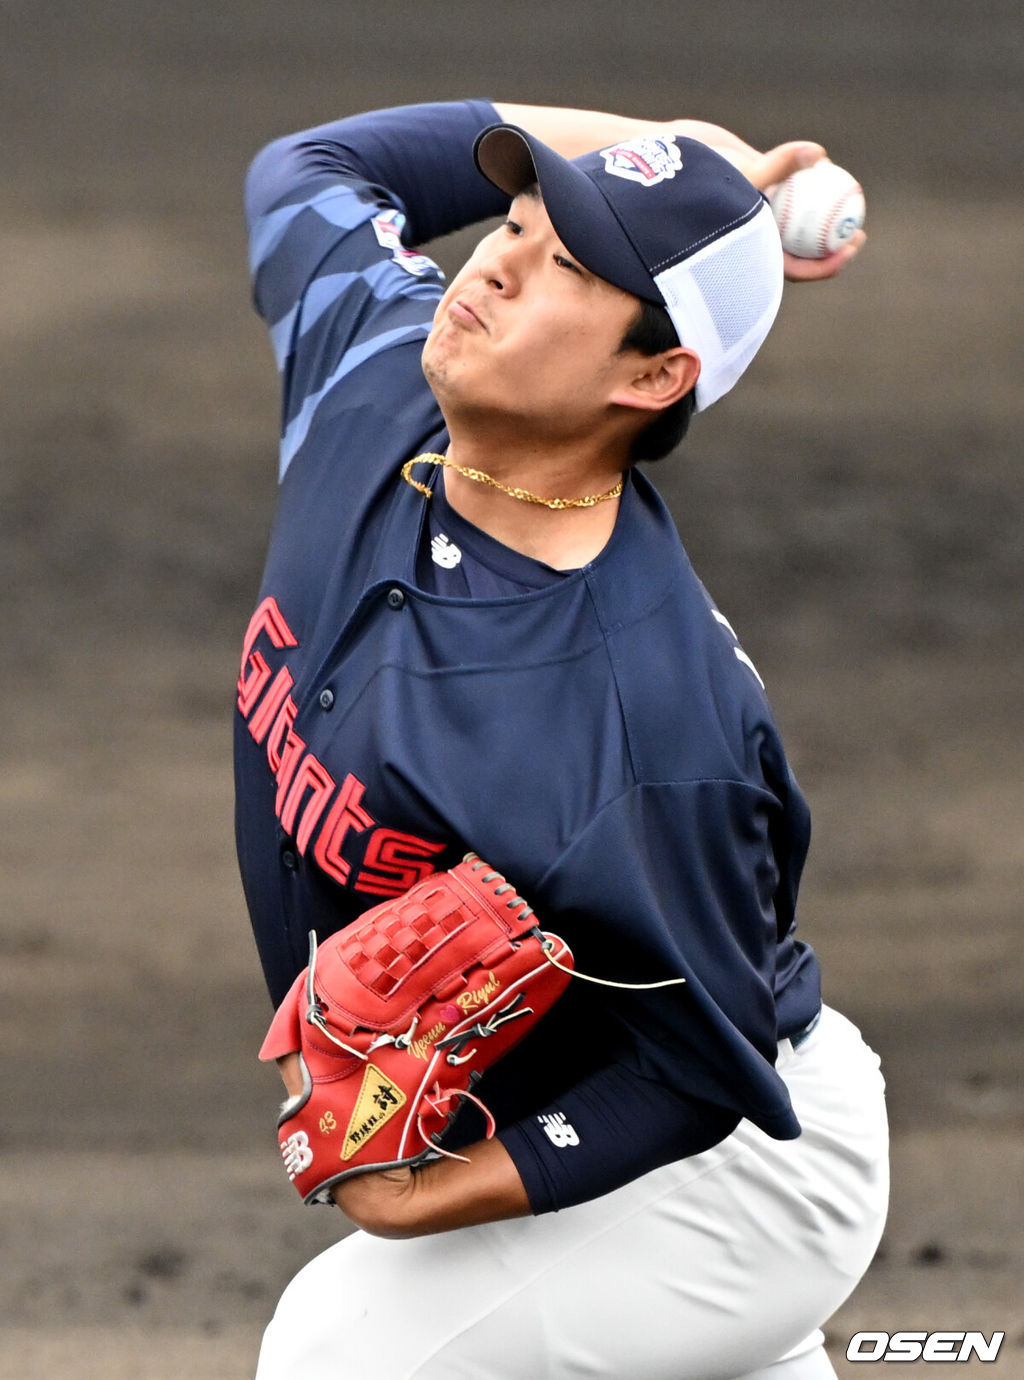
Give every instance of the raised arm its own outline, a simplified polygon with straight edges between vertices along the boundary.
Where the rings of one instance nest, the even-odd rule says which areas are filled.
[[[496,102],[494,107],[504,122],[519,125],[566,157],[573,158],[601,146],[638,135],[668,130],[676,134],[708,144],[732,162],[755,186],[767,192],[793,173],[814,164],[827,155],[819,143],[803,140],[787,142],[762,153],[730,131],[716,124],[686,118],[663,122],[652,122],[605,112]],[[859,230],[841,250],[821,260],[802,259],[785,254],[785,276],[792,281],[814,281],[832,277],[856,255],[867,237]]]

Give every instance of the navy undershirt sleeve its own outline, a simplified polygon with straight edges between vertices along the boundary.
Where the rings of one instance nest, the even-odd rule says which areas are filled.
[[[737,1113],[697,1098],[678,1094],[664,1084],[641,1077],[617,1063],[592,1073],[535,1115],[502,1130],[498,1137],[507,1149],[522,1180],[535,1215],[591,1200],[663,1165],[708,1149],[729,1135],[741,1120]]]

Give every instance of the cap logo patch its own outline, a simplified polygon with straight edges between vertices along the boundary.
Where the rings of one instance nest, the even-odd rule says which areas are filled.
[[[600,150],[605,162],[605,170],[610,174],[650,187],[671,178],[683,167],[682,155],[675,142],[675,136],[667,134],[662,136],[643,136]]]

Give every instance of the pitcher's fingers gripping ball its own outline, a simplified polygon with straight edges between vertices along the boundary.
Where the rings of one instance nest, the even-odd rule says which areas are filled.
[[[450,1153],[442,1144],[463,1099],[475,1100],[471,1089],[485,1071],[522,1039],[567,987],[573,959],[564,941],[539,929],[533,911],[503,877],[471,852],[455,869],[425,878],[401,897],[380,904],[318,946],[312,934],[310,961],[277,1011],[259,1055],[265,1061],[298,1051],[304,1089],[284,1104],[279,1121],[279,1144],[288,1175],[306,1203],[330,1203],[330,1189],[350,1175],[422,1163]]]
[[[794,173],[779,184],[771,197],[772,212],[778,226],[784,250],[800,258],[821,259],[841,249],[864,224],[865,202],[862,188],[850,173],[826,158],[810,167]]]

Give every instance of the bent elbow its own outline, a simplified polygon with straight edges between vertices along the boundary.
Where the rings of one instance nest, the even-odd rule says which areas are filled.
[[[250,226],[271,208],[288,190],[297,166],[295,154],[297,137],[293,135],[276,139],[262,148],[251,161],[245,178],[244,189],[244,205],[246,217]]]

